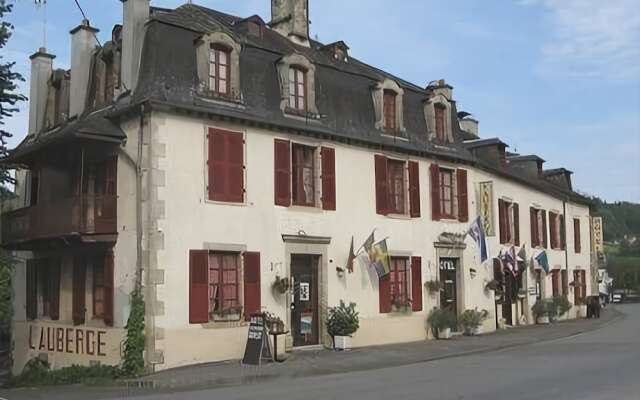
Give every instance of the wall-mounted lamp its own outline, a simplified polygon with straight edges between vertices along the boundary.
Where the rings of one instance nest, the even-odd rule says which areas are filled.
[[[336,271],[339,278],[343,278],[345,274],[345,269],[341,267],[337,266],[339,267],[336,267]]]
[[[473,268],[471,268],[470,271],[470,275],[471,279],[474,279],[475,278],[477,274],[477,270]]]

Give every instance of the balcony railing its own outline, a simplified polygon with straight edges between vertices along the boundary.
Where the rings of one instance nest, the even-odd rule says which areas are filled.
[[[117,199],[115,195],[83,195],[64,199],[55,202],[39,204],[5,213],[2,216],[2,240],[4,244],[79,234],[102,234],[115,233],[117,229]]]

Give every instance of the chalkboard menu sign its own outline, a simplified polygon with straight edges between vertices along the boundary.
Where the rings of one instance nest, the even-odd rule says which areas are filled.
[[[248,365],[260,365],[263,358],[272,360],[273,359],[268,336],[268,332],[265,321],[265,314],[253,314],[251,316],[246,347],[242,363]]]

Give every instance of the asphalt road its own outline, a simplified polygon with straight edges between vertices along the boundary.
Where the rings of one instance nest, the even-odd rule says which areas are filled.
[[[330,375],[238,387],[231,387],[194,392],[136,397],[136,399],[172,400],[176,399],[203,400],[224,400],[249,399],[253,400],[326,399],[372,400],[381,399],[496,400],[561,399],[600,400],[640,400],[640,303],[616,306],[626,317],[598,330],[568,338],[502,351],[379,370]]]

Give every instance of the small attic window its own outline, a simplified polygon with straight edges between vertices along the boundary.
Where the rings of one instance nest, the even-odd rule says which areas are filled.
[[[225,33],[215,32],[204,36],[199,40],[196,45],[198,73],[198,94],[205,97],[217,98],[227,101],[241,102],[242,97],[240,90],[240,64],[239,59],[241,50],[241,46],[232,38]]]
[[[321,49],[326,52],[333,60],[343,62],[348,62],[348,53],[349,47],[342,41],[337,42],[333,43],[323,46]]]

